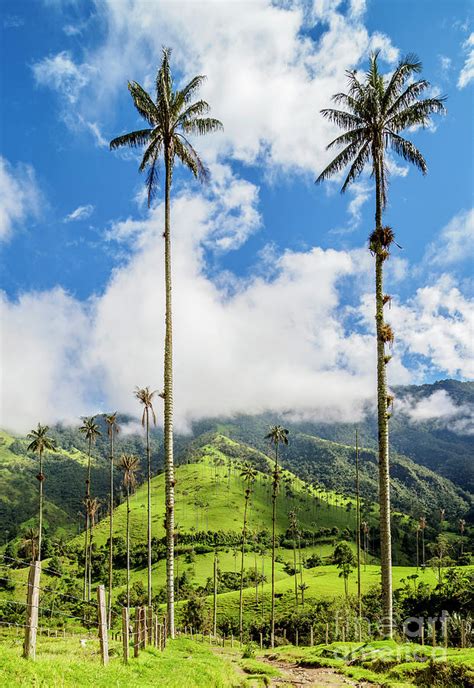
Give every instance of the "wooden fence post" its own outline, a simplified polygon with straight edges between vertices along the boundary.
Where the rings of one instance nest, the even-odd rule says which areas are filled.
[[[122,633],[123,651],[123,655],[124,663],[127,664],[129,660],[129,609],[126,607],[122,607]]]
[[[163,631],[162,624],[158,624],[158,646],[161,652],[163,649]]]
[[[464,619],[461,619],[461,648],[464,648],[466,643],[465,642],[465,623]]]
[[[140,608],[137,606],[135,609],[135,614],[134,637],[134,657],[139,657],[140,641]]]
[[[435,647],[436,647],[436,622],[434,621],[432,621],[432,646]]]
[[[421,645],[424,646],[424,623],[423,623],[420,630],[421,632]]]
[[[108,647],[107,615],[106,611],[105,590],[104,585],[99,585],[97,589],[98,607],[99,638],[103,666],[107,665],[109,660]]]
[[[314,644],[313,626],[311,626],[310,629],[310,646],[313,646]]]
[[[298,629],[296,629],[295,634],[295,644],[297,648],[299,645],[299,636]]]
[[[167,622],[167,618],[166,614],[163,618],[163,651],[166,647],[167,640],[168,626]]]
[[[263,650],[263,634],[264,633],[260,632],[260,649]]]
[[[325,644],[328,645],[329,643],[329,624],[327,621],[326,625],[325,636]]]
[[[23,650],[23,658],[34,660],[36,655],[36,641],[38,625],[39,586],[40,582],[41,563],[37,561],[30,564],[28,579],[27,604],[27,609],[25,635]]]
[[[158,619],[157,615],[154,615],[154,645],[155,647],[159,647],[158,627],[159,627],[158,623]]]
[[[448,619],[445,615],[443,623],[443,634],[444,646],[447,650],[448,644]]]

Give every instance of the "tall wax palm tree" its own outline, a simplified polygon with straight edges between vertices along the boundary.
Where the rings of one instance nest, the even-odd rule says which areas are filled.
[[[251,464],[247,462],[242,467],[240,476],[243,478],[245,487],[244,494],[244,511],[242,535],[241,560],[240,583],[239,612],[239,629],[240,641],[242,644],[243,638],[243,598],[244,576],[244,564],[245,550],[247,531],[247,518],[248,506],[253,484],[257,475],[255,470]]]
[[[377,411],[378,419],[381,574],[385,636],[392,637],[392,595],[388,421],[390,416],[388,409],[392,401],[387,389],[386,368],[390,358],[385,349],[386,345],[392,343],[394,338],[392,328],[384,321],[384,306],[391,298],[383,292],[383,268],[395,236],[391,228],[383,226],[383,213],[387,198],[387,151],[391,150],[415,166],[424,174],[427,170],[426,161],[413,143],[400,135],[407,128],[428,125],[431,114],[444,112],[443,98],[419,98],[430,85],[426,80],[413,80],[423,67],[415,56],[409,55],[401,60],[389,79],[385,79],[378,69],[378,52],[371,56],[369,70],[361,82],[355,72],[348,72],[348,93],[337,93],[332,100],[345,109],[322,109],[322,115],[345,131],[328,145],[344,147],[318,177],[318,183],[340,172],[350,163],[350,168],[342,187],[343,193],[368,165],[375,180],[375,228],[369,239],[369,248],[375,259],[375,283],[377,355]]]
[[[275,532],[276,518],[276,503],[280,480],[280,471],[278,465],[278,450],[280,444],[288,445],[288,439],[289,431],[278,424],[270,428],[270,432],[266,435],[265,439],[271,440],[269,442],[275,446],[275,463],[273,472],[272,489],[272,556],[271,579],[271,647],[274,648],[275,626],[275,550],[276,536]]]
[[[425,551],[425,530],[427,526],[426,516],[421,516],[419,520],[419,526],[421,534],[422,542],[422,566],[424,570],[426,564]]]
[[[120,428],[117,422],[117,412],[111,414],[105,415],[105,421],[107,425],[107,433],[109,438],[110,460],[110,479],[109,502],[109,560],[108,583],[108,599],[107,603],[108,619],[109,628],[111,627],[112,603],[112,586],[113,568],[113,523],[114,501],[114,484],[113,479],[114,457],[114,440],[116,435],[120,432]]]
[[[135,391],[135,396],[143,406],[143,412],[141,422],[146,431],[147,478],[147,536],[148,558],[148,606],[152,605],[152,586],[151,579],[152,563],[151,540],[151,462],[150,439],[150,414],[154,425],[156,425],[156,417],[153,405],[153,398],[156,392],[149,389],[149,387],[141,388],[137,387]]]
[[[360,639],[362,610],[361,589],[361,558],[360,535],[360,487],[359,464],[359,440],[358,431],[356,428],[355,439],[355,457],[356,479],[356,536],[357,558],[357,586],[358,608],[358,613],[359,641]]]
[[[129,82],[128,87],[136,108],[147,124],[146,128],[128,133],[112,140],[109,147],[113,150],[122,146],[137,147],[146,146],[139,170],[148,170],[146,184],[148,192],[149,207],[158,188],[158,170],[161,159],[164,164],[165,225],[163,234],[165,245],[165,337],[164,364],[164,437],[166,484],[167,589],[168,634],[174,638],[174,548],[173,544],[174,528],[174,489],[173,432],[172,300],[171,255],[170,194],[174,164],[177,159],[201,181],[207,180],[208,173],[198,154],[189,140],[188,135],[202,135],[222,129],[222,123],[216,119],[208,117],[209,105],[203,100],[192,101],[205,77],[201,75],[195,77],[181,90],[174,88],[170,65],[170,49],[163,49],[163,57],[155,79],[156,93],[155,101],[136,81]]]
[[[85,485],[85,497],[84,502],[86,519],[85,534],[84,557],[84,577],[83,596],[85,600],[90,598],[90,591],[88,587],[89,573],[90,564],[89,557],[88,533],[89,531],[89,516],[87,507],[91,494],[91,454],[92,446],[101,434],[99,427],[95,421],[95,416],[82,418],[83,424],[79,428],[79,432],[83,433],[88,443],[88,461]]]
[[[466,522],[464,518],[459,520],[459,525],[461,540],[461,545],[460,552],[461,556],[463,556],[464,544],[464,535]]]
[[[288,517],[289,515],[290,528],[292,532],[293,546],[294,572],[295,582],[294,580],[295,592],[295,606],[296,612],[298,609],[298,576],[297,565],[296,542],[298,528],[296,512],[293,510],[288,513]]]
[[[39,516],[38,537],[37,560],[41,562],[42,529],[43,517],[43,483],[45,477],[43,471],[43,453],[48,450],[50,451],[56,448],[55,442],[52,438],[48,436],[49,426],[42,426],[39,422],[37,428],[32,430],[26,437],[31,441],[26,450],[37,453],[39,458],[39,471],[36,477],[39,483]]]
[[[123,482],[126,492],[126,501],[127,505],[126,518],[126,557],[127,579],[126,588],[127,610],[130,606],[130,493],[136,485],[136,475],[139,469],[139,460],[135,455],[124,453],[121,456],[118,466],[123,473]]]
[[[89,550],[88,559],[89,563],[88,570],[88,597],[91,598],[92,578],[92,561],[93,539],[93,532],[96,516],[100,506],[100,500],[94,496],[94,498],[90,497],[87,502],[86,506],[87,510],[89,525]]]

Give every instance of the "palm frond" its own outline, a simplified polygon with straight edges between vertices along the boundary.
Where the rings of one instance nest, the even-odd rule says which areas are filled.
[[[149,164],[150,165],[146,180],[147,192],[147,202],[149,208],[152,201],[156,194],[158,186],[158,150],[154,149],[152,157]]]
[[[430,86],[429,82],[425,80],[420,80],[409,85],[395,100],[390,106],[385,117],[389,117],[404,109],[416,101],[419,96]]]
[[[154,136],[149,140],[149,144],[146,149],[139,167],[139,171],[143,172],[149,164],[151,164],[154,158],[160,155],[163,148],[163,139],[161,130],[157,129],[159,130],[154,130]]]
[[[388,132],[387,135],[388,143],[393,150],[405,160],[411,163],[416,167],[425,175],[427,171],[427,164],[421,152],[415,147],[413,143],[393,132]]]
[[[176,134],[174,137],[174,146],[176,154],[183,164],[190,169],[194,176],[202,182],[206,182],[209,177],[209,173],[203,164],[196,151],[187,139],[181,134]]]
[[[432,114],[441,114],[445,112],[444,102],[447,98],[444,97],[440,98],[431,98],[416,102],[407,108],[387,119],[386,123],[391,130],[398,132],[408,127],[419,125],[426,127]]]
[[[194,134],[203,135],[223,130],[223,126],[221,122],[214,118],[198,118],[184,121],[182,126],[184,132]]]
[[[367,139],[370,133],[369,128],[364,126],[357,129],[353,129],[349,131],[342,134],[332,141],[327,145],[327,151],[331,148],[336,145],[346,145],[350,143],[354,143],[359,142],[360,146]]]
[[[346,167],[357,154],[360,147],[359,141],[357,141],[351,143],[338,154],[320,174],[316,180],[316,183],[320,183],[324,180],[327,179],[336,174]]]
[[[197,75],[180,91],[176,92],[175,96],[173,100],[173,110],[176,115],[181,111],[182,107],[188,103],[196,92],[198,91],[202,84],[206,79],[206,75]]]
[[[208,114],[210,110],[210,106],[205,100],[200,100],[188,106],[184,111],[176,113],[177,117],[175,124],[175,128],[180,126],[183,123],[196,117]]]
[[[363,126],[365,123],[364,119],[357,115],[345,111],[328,108],[330,109],[324,109],[320,111],[324,117],[341,128],[348,131]]]
[[[341,189],[341,193],[344,193],[350,184],[362,173],[363,169],[369,158],[370,152],[370,148],[369,143],[367,140],[360,149],[357,154],[347,176]]]
[[[136,147],[141,147],[147,143],[154,129],[150,129],[138,130],[115,138],[111,141],[109,145],[111,150],[113,150],[123,146]]]
[[[413,74],[421,72],[422,64],[418,57],[414,54],[409,54],[401,59],[392,75],[384,94],[383,103],[384,112],[388,110],[399,95],[402,88],[405,83]]]
[[[157,124],[159,115],[157,107],[149,95],[138,82],[133,81],[128,83],[128,88],[134,102],[136,108],[140,114],[150,125],[154,126]]]

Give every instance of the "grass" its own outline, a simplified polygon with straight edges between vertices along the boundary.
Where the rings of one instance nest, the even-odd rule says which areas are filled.
[[[204,455],[201,462],[180,466],[176,470],[176,505],[175,520],[180,529],[185,532],[214,530],[217,526],[219,530],[240,532],[242,528],[245,482],[240,478],[238,465],[233,461],[230,482],[228,478],[228,455],[210,444],[202,448]],[[287,471],[283,471],[283,476],[291,479],[294,497],[288,496],[283,485],[278,496],[277,521],[277,533],[284,533],[289,526],[288,512],[296,508],[301,526],[310,529],[322,527],[355,528],[355,510],[346,511],[348,505],[352,505],[352,499],[337,497],[332,493],[327,494],[328,503],[322,501],[309,491],[305,483]],[[248,526],[250,530],[268,530],[271,525],[270,478],[259,471],[251,500]],[[131,499],[131,512],[130,517],[132,541],[138,542],[146,540],[147,485],[141,485]],[[160,538],[164,536],[164,475],[152,478],[152,499],[153,509],[152,520],[153,536]],[[114,533],[122,536],[125,531],[126,515],[126,506],[124,502],[114,511]],[[105,517],[95,528],[94,538],[98,545],[106,543],[109,531],[109,519]]]
[[[314,647],[297,647],[290,646],[279,648],[266,654],[287,662],[296,662],[304,666],[335,668],[338,672],[356,680],[374,682],[392,688],[401,688],[414,685],[423,686],[438,686],[442,688],[467,688],[473,685],[474,677],[474,649],[434,648],[413,643],[398,643],[394,641],[378,641],[369,643],[333,643],[327,646],[321,645]]]
[[[108,667],[102,667],[99,658],[97,640],[90,640],[83,649],[78,638],[56,639],[38,638],[36,662],[21,660],[21,638],[3,630],[0,634],[0,685],[11,687],[16,686],[25,686],[64,688],[90,687],[99,688],[127,688],[138,685],[142,688],[154,686],[169,688],[233,688],[242,684],[230,662],[212,651],[207,645],[185,638],[169,641],[163,653],[152,647],[142,651],[137,659],[131,658],[127,667],[122,662],[119,643],[111,643],[112,654]]]

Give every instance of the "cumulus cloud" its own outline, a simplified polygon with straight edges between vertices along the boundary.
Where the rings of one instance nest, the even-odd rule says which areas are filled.
[[[457,86],[461,89],[468,85],[474,78],[474,31],[463,44],[463,48],[466,54],[466,58],[462,69],[459,75]]]
[[[448,224],[441,230],[435,241],[428,246],[424,259],[425,263],[430,266],[439,266],[443,267],[450,266],[460,262],[474,260],[474,209],[460,212],[450,220]]]
[[[63,221],[66,223],[88,219],[92,214],[94,210],[94,206],[90,204],[85,205],[77,207],[77,208],[66,216]]]
[[[38,84],[56,89],[71,104],[75,104],[82,89],[88,84],[91,74],[91,68],[88,64],[76,65],[69,51],[62,51],[58,53],[44,58],[32,66],[34,77]]]
[[[6,159],[0,156],[0,241],[5,241],[10,237],[14,227],[29,217],[38,216],[41,204],[41,194],[38,187],[33,167],[29,164],[19,163],[15,166],[10,164]]]
[[[435,421],[438,426],[447,428],[458,434],[474,435],[474,406],[467,404],[456,404],[449,394],[446,390],[437,390],[428,397],[420,399],[410,396],[404,397],[397,402],[398,411],[407,416],[411,422],[416,423],[431,421]]]

